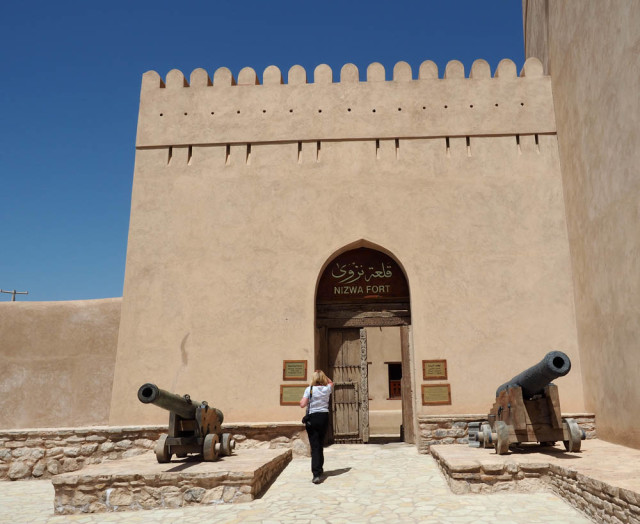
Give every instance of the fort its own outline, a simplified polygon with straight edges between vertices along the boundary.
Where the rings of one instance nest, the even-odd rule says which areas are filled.
[[[443,444],[468,444],[468,423],[483,421],[499,384],[555,348],[570,356],[572,372],[559,381],[564,416],[572,417],[587,436],[640,449],[640,398],[636,386],[639,283],[636,190],[638,122],[629,123],[631,111],[616,106],[614,118],[585,93],[629,89],[628,47],[616,47],[604,78],[599,67],[603,52],[591,42],[601,7],[539,9],[540,2],[524,2],[527,59],[519,72],[511,60],[501,60],[493,74],[487,61],[477,59],[470,67],[452,59],[441,72],[431,60],[413,68],[400,61],[389,71],[375,62],[362,71],[350,63],[335,71],[323,63],[310,72],[297,65],[284,72],[272,64],[260,74],[248,66],[234,76],[229,69],[169,71],[164,78],[152,70],[142,76],[129,235],[123,298],[76,302],[0,304],[4,366],[1,375],[0,415],[0,441],[48,442],[57,427],[72,426],[65,438],[96,436],[97,449],[72,456],[34,453],[17,475],[13,463],[0,461],[0,477],[48,476],[147,450],[166,423],[164,415],[132,401],[140,384],[151,381],[166,389],[214,400],[240,447],[286,447],[299,456],[306,452],[306,439],[295,397],[310,377],[309,369],[324,369],[336,382],[331,441],[365,443],[378,438],[403,439],[423,453]],[[567,24],[584,32],[576,44],[557,29]],[[27,392],[48,391],[41,403],[26,403]],[[626,129],[622,145],[613,146],[619,125]]]

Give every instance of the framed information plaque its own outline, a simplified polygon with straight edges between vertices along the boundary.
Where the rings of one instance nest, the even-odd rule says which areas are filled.
[[[297,406],[302,398],[302,397],[307,386],[306,384],[297,384],[295,385],[280,385],[280,405],[287,406]]]
[[[451,395],[450,384],[422,384],[422,405],[451,405]]]
[[[283,360],[283,380],[290,380],[303,381],[307,380],[307,360]]]
[[[423,374],[423,380],[445,380],[448,378],[447,373],[447,362],[445,358],[440,360],[422,360]]]

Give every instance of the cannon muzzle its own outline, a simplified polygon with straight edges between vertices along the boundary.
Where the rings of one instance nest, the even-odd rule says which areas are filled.
[[[547,354],[539,363],[527,369],[499,387],[496,392],[496,398],[504,390],[510,387],[521,387],[524,399],[531,399],[534,395],[542,393],[545,387],[555,379],[564,376],[569,373],[571,366],[571,362],[568,356],[564,353],[560,351],[552,351]]]
[[[139,388],[138,393],[138,398],[141,402],[146,404],[150,403],[169,411],[177,414],[183,418],[194,418],[196,410],[202,403],[191,399],[189,395],[181,396],[166,391],[159,388],[154,384],[150,383],[146,383]]]

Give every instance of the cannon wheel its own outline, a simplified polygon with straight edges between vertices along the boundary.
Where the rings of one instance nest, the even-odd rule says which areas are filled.
[[[226,455],[231,455],[235,447],[235,440],[232,439],[232,435],[228,433],[223,433],[221,443],[220,450],[221,448],[221,454]]]
[[[481,423],[481,430],[483,437],[482,444],[484,448],[489,448],[493,446],[492,432],[491,427],[487,422]]]
[[[502,455],[507,454],[509,449],[509,430],[507,424],[503,421],[498,421],[495,423],[495,427],[497,435],[497,441],[495,445],[496,451],[497,454]]]
[[[218,435],[214,433],[206,434],[203,445],[203,456],[205,461],[216,461],[218,457],[219,447],[219,440]]]
[[[569,440],[563,441],[566,450],[570,452],[579,452],[581,448],[581,432],[580,428],[573,418],[568,418],[563,420],[567,425],[569,432]]]
[[[170,462],[172,457],[172,453],[170,453],[169,447],[166,443],[168,436],[167,434],[162,434],[156,443],[154,451],[155,451],[156,456],[158,463],[166,463]]]

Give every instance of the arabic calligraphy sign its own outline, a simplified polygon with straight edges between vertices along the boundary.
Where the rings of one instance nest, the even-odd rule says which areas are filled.
[[[317,303],[379,301],[407,301],[409,297],[408,285],[403,272],[396,262],[390,257],[382,252],[367,248],[358,248],[344,253],[335,258],[326,268],[321,277],[318,288]]]

